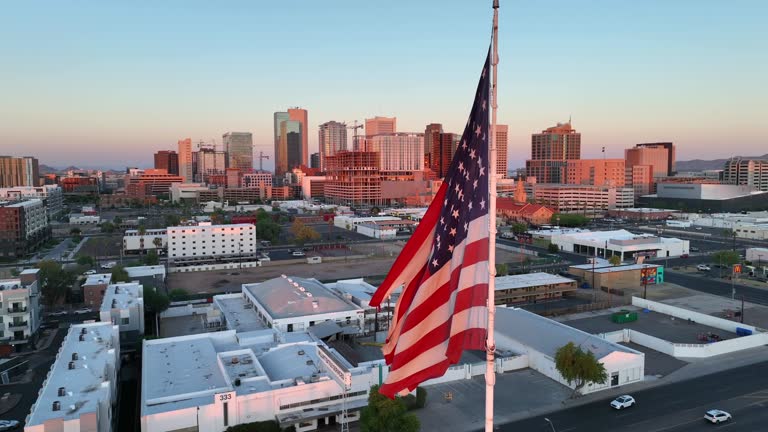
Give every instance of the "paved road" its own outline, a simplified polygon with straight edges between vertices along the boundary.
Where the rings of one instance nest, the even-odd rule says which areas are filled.
[[[694,275],[671,271],[665,272],[665,281],[703,292],[729,298],[732,292],[731,283],[715,279],[710,279]],[[768,289],[763,289],[735,284],[735,290],[737,299],[743,295],[745,301],[764,305],[768,305]]]
[[[557,432],[600,431],[644,432],[717,430],[724,429],[731,431],[752,431],[765,430],[768,423],[768,412],[765,408],[768,403],[768,361],[718,373],[714,376],[707,376],[632,393],[637,401],[637,406],[621,411],[615,411],[609,407],[610,399],[605,399],[547,414],[498,426],[499,431],[552,432],[552,428],[543,418],[549,418]],[[734,419],[730,424],[709,425],[702,419],[705,411],[714,408],[722,409],[731,413]]]

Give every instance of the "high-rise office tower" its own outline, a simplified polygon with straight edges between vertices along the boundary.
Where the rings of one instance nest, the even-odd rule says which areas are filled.
[[[450,133],[440,133],[436,140],[434,133],[430,138],[432,142],[431,159],[431,170],[440,178],[445,177],[461,138],[461,135]]]
[[[425,159],[425,166],[432,169],[435,159],[433,155],[433,151],[436,145],[439,146],[440,140],[440,136],[443,132],[442,124],[436,123],[431,123],[426,126],[424,135]]]
[[[325,158],[334,155],[339,151],[348,149],[347,138],[347,129],[346,124],[334,121],[330,121],[319,125],[319,142],[320,166],[321,172],[326,170]]]
[[[507,164],[508,150],[508,125],[502,125],[496,124],[496,149],[497,153],[496,164],[496,168],[497,178],[506,178],[508,166]]]
[[[317,153],[312,153],[310,156],[310,168],[315,168],[319,169],[320,167],[320,154],[319,152]]]
[[[39,186],[39,164],[36,158],[28,156],[22,157],[0,156],[0,187],[35,186]]]
[[[411,180],[415,171],[423,171],[424,139],[422,133],[396,133],[394,134],[381,134],[365,138],[364,152],[377,152],[379,156],[379,166],[383,180]]]
[[[276,177],[282,176],[286,170],[283,166],[287,167],[287,160],[286,149],[281,148],[281,126],[284,121],[290,120],[289,116],[287,112],[274,112],[274,150],[275,172]],[[285,163],[281,165],[280,160],[285,160]]]
[[[529,177],[535,177],[538,183],[563,183],[565,179],[564,172],[567,160],[580,160],[580,134],[575,131],[569,122],[551,127],[537,134],[532,134],[532,144],[531,159],[526,161],[526,172]]]
[[[308,156],[308,115],[307,110],[297,107],[293,108],[289,108],[288,111],[289,119],[300,123],[301,125],[300,131],[301,149],[301,157],[299,165],[308,165],[309,161]]]
[[[301,135],[302,129],[300,121],[286,120],[280,123],[279,132],[278,152],[275,163],[275,173],[277,177],[281,177],[287,172],[301,164],[302,151],[301,144]]]
[[[390,118],[377,116],[371,119],[365,119],[365,135],[370,136],[382,134],[392,134],[397,132],[396,123],[396,117]]]
[[[167,174],[179,175],[179,164],[178,153],[174,151],[170,150],[162,150],[154,153],[154,169],[164,169],[169,173]]]
[[[244,173],[253,171],[253,147],[252,134],[248,132],[228,132],[223,135],[224,148],[227,154],[227,163],[229,168],[236,168]]]
[[[188,183],[194,181],[193,173],[192,154],[192,146],[191,137],[178,141],[178,153],[179,175]]]
[[[626,149],[625,152],[626,166],[631,167],[637,165],[651,165],[653,168],[653,177],[664,177],[673,175],[675,170],[675,148],[673,142],[660,142],[658,143],[645,143],[637,144],[634,148]]]

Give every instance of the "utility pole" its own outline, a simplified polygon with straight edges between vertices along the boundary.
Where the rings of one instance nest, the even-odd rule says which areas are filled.
[[[744,295],[742,295],[741,298],[741,307],[740,322],[743,323],[744,323]]]
[[[647,299],[647,295],[648,275],[648,266],[644,264],[644,267],[642,271],[643,275],[642,274],[642,279],[644,286],[644,288],[643,299]]]

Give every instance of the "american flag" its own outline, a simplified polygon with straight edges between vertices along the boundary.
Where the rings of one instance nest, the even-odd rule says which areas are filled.
[[[399,287],[404,287],[396,306],[383,352],[390,371],[380,389],[381,393],[391,398],[397,394],[412,390],[423,381],[443,375],[450,365],[458,362],[463,349],[484,349],[487,325],[487,296],[489,277],[489,178],[492,173],[489,168],[489,104],[490,52],[484,65],[470,116],[444,181],[415,232],[398,257],[382,285],[377,290],[370,303],[377,307]]]

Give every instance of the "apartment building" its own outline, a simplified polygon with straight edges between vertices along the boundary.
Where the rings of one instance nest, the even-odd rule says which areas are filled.
[[[172,262],[181,262],[192,259],[198,261],[212,260],[224,257],[233,257],[253,256],[256,251],[256,232],[254,224],[213,225],[202,221],[199,225],[167,227],[168,257]]]
[[[758,159],[733,158],[725,162],[725,167],[723,175],[723,182],[728,184],[750,186],[761,191],[768,191],[768,160]]]
[[[150,250],[160,251],[166,249],[168,245],[167,233],[167,229],[154,229],[136,230],[132,229],[125,231],[123,238],[123,249],[125,253],[143,253]]]
[[[27,199],[23,201],[7,202],[0,202],[0,257],[21,257],[37,249],[50,238],[51,231],[48,222],[47,213],[42,200],[38,199]]]
[[[18,278],[0,280],[0,345],[9,345],[13,346],[27,344],[40,328],[40,309],[39,305],[40,291],[38,276],[39,269],[29,269],[23,271]]]
[[[0,187],[39,186],[39,164],[36,158],[28,156],[22,157],[0,156]]]
[[[42,199],[43,205],[46,209],[49,219],[58,215],[63,211],[63,192],[61,187],[57,185],[45,185],[41,186],[24,186],[0,188],[0,200],[15,201],[31,199]]]
[[[143,287],[140,283],[130,282],[132,283],[123,283],[111,284],[107,286],[100,308],[100,322],[109,322],[119,327],[120,336],[124,346],[127,341],[136,341],[140,335],[144,334],[145,327],[144,318]]]
[[[119,326],[103,322],[93,323],[75,324],[70,327],[53,364],[25,422],[24,432],[110,432],[116,428],[113,410],[117,402],[117,379],[120,366]]]

